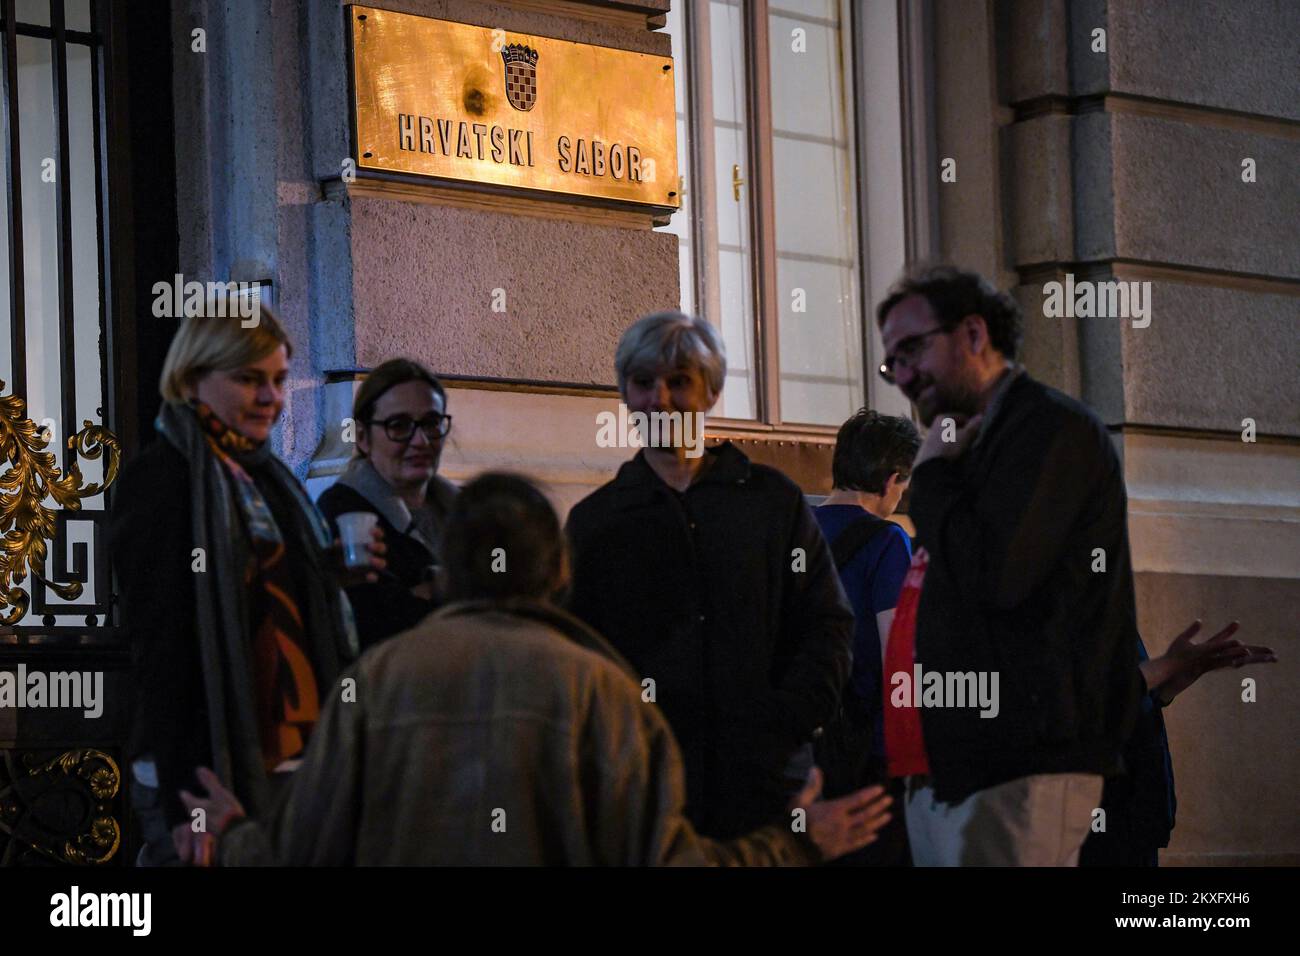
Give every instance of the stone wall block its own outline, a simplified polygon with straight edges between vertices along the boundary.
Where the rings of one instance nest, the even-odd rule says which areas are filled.
[[[1068,21],[1066,0],[1004,0],[997,8],[998,23],[997,27],[1002,66],[1003,96],[1005,102],[1015,104],[1046,96],[1065,96],[1069,94]]]
[[[1294,610],[1300,598],[1300,581],[1293,579],[1138,573],[1135,577],[1140,633],[1152,657],[1163,653],[1176,635],[1197,617],[1205,621],[1198,640],[1205,639],[1231,620],[1241,621],[1240,639],[1274,647],[1279,663],[1209,673],[1176,700],[1165,712],[1177,794],[1177,818],[1169,849],[1161,851],[1162,865],[1300,865],[1300,818],[1294,813],[1294,781],[1300,778],[1300,750],[1295,747],[1295,729],[1300,718],[1293,689],[1300,678],[1294,634]],[[1256,683],[1255,702],[1242,701],[1242,680],[1251,677]]]
[[[1148,116],[1117,114],[1112,116],[1115,238],[1117,256],[1183,266],[1300,279],[1300,177],[1300,141],[1233,129],[1197,125]],[[1254,159],[1256,182],[1243,182],[1243,159]]]
[[[1074,182],[1073,199],[1075,236],[1074,240],[1075,260],[1084,261],[1113,258],[1115,251],[1115,201],[1113,185],[1112,115],[1102,112],[1091,112],[1072,117],[1072,153],[1074,160]]]
[[[1157,281],[1151,283],[1151,322],[1147,328],[1134,328],[1130,321],[1097,319],[1080,321],[1117,324],[1122,335],[1125,414],[1129,422],[1164,426],[1241,432],[1243,418],[1254,418],[1258,434],[1300,436],[1300,296],[1265,293],[1209,286]]]
[[[1181,103],[1300,121],[1300,60],[1297,53],[1297,39],[1300,35],[1300,4],[1290,0],[1180,0],[1168,3],[1110,1],[1107,5],[1111,90]]]
[[[1073,258],[1074,217],[1071,175],[1071,118],[1065,115],[1049,114],[1013,124],[1004,129],[1005,180],[1007,247],[1013,264],[1018,267],[1043,262],[1067,261]]]
[[[1111,46],[1109,5],[1108,0],[1069,0],[1068,46],[1070,61],[1070,91],[1076,96],[1090,96],[1106,92],[1110,87],[1110,52]],[[1094,34],[1097,29],[1105,30],[1105,52],[1098,50]]]
[[[1010,291],[1021,307],[1024,320],[1024,336],[1020,360],[1034,377],[1077,398],[1082,398],[1082,386],[1077,319],[1046,317],[1043,310],[1045,282],[1061,278],[1060,272],[1054,274],[1040,282],[1020,284]]]
[[[351,201],[357,362],[369,366],[399,354],[426,360],[437,372],[471,376],[613,385],[613,350],[621,333],[635,319],[649,312],[679,306],[677,236],[667,233],[516,216],[447,206],[358,197]],[[493,311],[494,296],[505,311]]]

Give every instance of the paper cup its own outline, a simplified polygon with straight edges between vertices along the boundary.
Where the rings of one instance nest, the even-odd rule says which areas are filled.
[[[340,515],[336,519],[343,548],[345,565],[350,568],[369,567],[371,556],[368,546],[372,541],[372,529],[377,525],[378,516],[371,512],[353,512]]]

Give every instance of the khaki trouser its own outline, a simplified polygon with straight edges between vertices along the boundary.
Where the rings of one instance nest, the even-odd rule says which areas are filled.
[[[954,804],[936,801],[928,777],[908,777],[906,792],[906,824],[915,866],[1077,866],[1080,849],[1089,831],[1095,809],[1100,805],[1103,777],[1095,774],[1065,773],[1026,776],[980,791]]]

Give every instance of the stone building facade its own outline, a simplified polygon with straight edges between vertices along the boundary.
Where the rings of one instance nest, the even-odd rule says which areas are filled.
[[[1245,638],[1277,648],[1282,663],[1256,671],[1256,702],[1243,703],[1240,674],[1213,674],[1167,712],[1181,801],[1167,864],[1300,862],[1300,832],[1289,804],[1300,775],[1294,622],[1300,599],[1300,136],[1300,6],[1283,2],[1071,0],[907,1],[854,3],[854,16],[886,21],[858,51],[877,73],[857,108],[895,121],[892,157],[872,154],[863,204],[873,250],[860,265],[874,301],[907,261],[937,259],[975,268],[1017,294],[1027,313],[1026,363],[1033,374],[1088,402],[1110,426],[1124,460],[1142,635],[1156,654],[1192,619],[1241,621]],[[257,0],[231,5],[192,0],[173,12],[177,129],[177,184],[181,271],[252,279],[274,274],[282,313],[305,353],[296,363],[283,455],[319,488],[349,451],[328,436],[347,411],[354,370],[396,354],[414,355],[454,378],[450,402],[460,426],[445,462],[454,480],[491,466],[517,468],[542,478],[564,507],[610,476],[627,451],[594,447],[595,413],[614,407],[612,353],[620,331],[635,316],[682,303],[677,238],[632,215],[340,182],[340,161],[349,154],[343,8],[337,4]],[[388,0],[389,9],[661,55],[682,55],[662,29],[669,4]],[[1044,315],[1044,287],[1071,274],[1077,280],[1150,282],[1150,322]],[[713,429],[799,476],[811,494],[826,490],[827,429]],[[186,54],[183,40],[198,21],[242,39],[218,72]],[[900,407],[871,382],[863,399],[892,412]],[[489,308],[497,287],[510,297],[504,315]],[[1254,420],[1255,441],[1243,441],[1244,419]]]
[[[354,11],[339,0],[63,0],[67,20],[50,21],[50,3],[17,2],[19,27],[5,35],[10,235],[27,235],[26,303],[11,281],[4,341],[27,344],[0,358],[0,373],[38,421],[103,420],[130,455],[151,438],[158,373],[173,326],[148,314],[151,284],[173,277],[265,283],[296,347],[277,450],[317,494],[352,453],[342,428],[364,370],[395,354],[422,359],[447,381],[455,424],[442,471],[459,482],[488,467],[535,475],[563,510],[608,479],[630,451],[596,445],[597,415],[617,408],[612,357],[620,332],[638,315],[682,306],[723,330],[733,374],[709,433],[787,471],[813,496],[827,492],[835,424],[860,404],[901,415],[908,405],[872,372],[882,357],[872,310],[907,264],[936,259],[974,268],[1017,295],[1027,314],[1026,362],[1032,374],[1086,401],[1108,424],[1124,463],[1141,632],[1154,655],[1195,617],[1211,628],[1239,619],[1245,640],[1274,647],[1280,664],[1205,677],[1166,712],[1179,792],[1178,822],[1165,864],[1298,864],[1297,815],[1300,649],[1294,637],[1300,587],[1300,3],[1271,0],[371,0],[386,10],[675,59],[682,207],[676,214],[352,174],[348,36]],[[125,736],[132,654],[113,624],[102,548],[96,543],[75,561],[96,566],[82,607],[0,629],[0,666],[88,662],[107,671],[108,711],[92,724],[0,711],[0,749],[26,756],[0,764],[0,795],[12,792],[3,766],[54,766],[69,746],[95,747],[107,771]],[[1115,282],[1143,289],[1143,316],[1058,315],[1048,300],[1052,286]],[[46,860],[88,834],[0,838],[0,861]],[[97,305],[101,362],[66,361],[74,327],[93,333]],[[41,180],[46,139],[62,178]],[[69,374],[84,394],[58,407]],[[5,253],[11,280],[24,266],[11,244]],[[123,790],[107,812],[126,820]],[[102,520],[102,500],[77,520]]]

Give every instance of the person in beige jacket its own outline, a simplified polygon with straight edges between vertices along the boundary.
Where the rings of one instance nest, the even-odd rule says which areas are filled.
[[[310,865],[801,865],[833,858],[870,843],[890,817],[881,787],[868,788],[837,800],[819,801],[821,774],[816,769],[785,817],[736,840],[714,841],[698,836],[683,814],[685,786],[681,754],[666,721],[625,662],[599,635],[549,601],[567,582],[567,555],[557,516],[541,492],[516,475],[487,474],[465,486],[449,517],[446,537],[449,604],[411,630],[366,652],[335,687],[290,789],[270,820],[250,821],[220,780],[204,767],[197,773],[208,795],[180,794],[205,826],[178,846],[182,859],[192,863]]]

